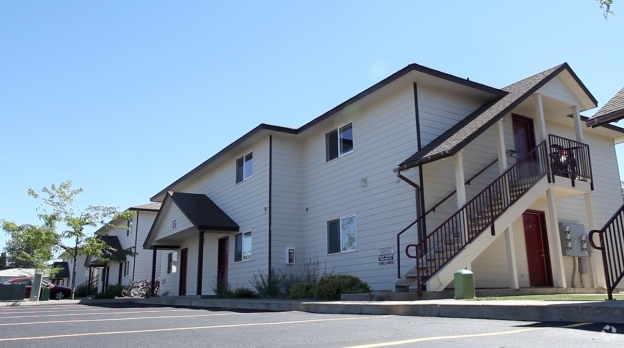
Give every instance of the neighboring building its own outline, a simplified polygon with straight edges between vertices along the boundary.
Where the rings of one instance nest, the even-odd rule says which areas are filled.
[[[70,285],[70,281],[71,277],[69,269],[69,263],[65,261],[61,261],[59,262],[55,262],[51,265],[53,269],[58,268],[57,272],[50,278],[50,282],[56,285],[64,286],[69,287]]]
[[[599,254],[595,252],[582,267],[588,278],[576,274],[576,257],[563,255],[588,253],[577,235],[569,251],[559,231],[559,221],[566,226],[581,224],[582,233],[602,226],[623,203],[614,144],[624,141],[624,130],[612,125],[588,129],[579,113],[597,107],[596,100],[566,63],[499,89],[412,64],[297,129],[261,124],[152,197],[152,202],[163,202],[143,246],[156,254],[155,273],[161,275],[161,291],[174,295],[210,295],[217,280],[248,288],[252,275],[273,268],[290,273],[303,266],[308,257],[317,257],[325,269],[360,277],[376,291],[405,291],[420,286],[427,291],[440,291],[451,285],[454,271],[469,267],[474,273],[477,288],[559,287],[581,286],[597,288],[606,286]],[[405,257],[405,248],[409,243],[411,255],[418,249],[418,259]]]
[[[102,259],[110,259],[106,261],[98,260],[90,256],[79,255],[77,263],[77,278],[76,285],[90,282],[97,285],[98,293],[110,286],[118,284],[128,285],[135,280],[146,280],[151,278],[152,253],[142,250],[142,245],[160,207],[160,203],[149,203],[131,207],[126,210],[133,211],[137,214],[130,220],[115,220],[97,230],[94,234],[107,244],[111,250],[116,250],[112,253],[106,251]],[[137,255],[133,256],[126,255],[125,250],[134,250]],[[124,226],[127,228],[116,228],[112,226]],[[71,273],[71,260],[69,264]]]

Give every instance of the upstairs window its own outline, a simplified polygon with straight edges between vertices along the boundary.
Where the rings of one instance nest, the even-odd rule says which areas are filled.
[[[251,259],[252,238],[252,234],[249,230],[249,232],[240,233],[235,235],[235,250],[234,261],[236,262],[243,261]]]
[[[349,123],[332,131],[326,134],[326,161],[330,161],[354,150],[353,142],[353,136],[352,123]]]
[[[357,251],[356,215],[351,215],[332,220],[327,222],[327,249],[328,254],[333,254],[352,251]]]
[[[236,164],[236,183],[242,182],[252,176],[253,170],[253,153],[250,153],[237,159]]]

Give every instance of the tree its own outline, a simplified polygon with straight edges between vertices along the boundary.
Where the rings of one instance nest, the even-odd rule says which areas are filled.
[[[53,252],[56,247],[58,239],[54,231],[55,225],[55,220],[50,220],[41,225],[33,225],[29,224],[19,225],[13,222],[3,221],[1,227],[11,238],[7,243],[5,249],[8,255],[7,258],[10,266],[16,268],[34,268],[36,272],[41,272],[48,271],[48,267],[47,262],[53,258]]]
[[[6,252],[2,252],[1,254],[0,252],[0,270],[3,270],[8,268],[7,265],[7,257]]]
[[[44,222],[44,226],[51,226],[56,238],[55,250],[69,255],[73,261],[71,288],[72,288],[72,299],[75,299],[77,264],[77,257],[81,254],[90,255],[97,259],[106,259],[105,255],[112,255],[116,250],[112,249],[100,239],[85,233],[85,228],[94,227],[105,224],[117,228],[126,229],[126,226],[116,226],[112,223],[118,219],[129,220],[134,216],[134,212],[125,211],[120,213],[116,207],[90,205],[81,210],[76,200],[77,196],[84,191],[80,188],[73,190],[71,181],[66,181],[56,185],[42,188],[41,195],[29,188],[28,194],[39,202],[38,217]],[[132,250],[123,250],[127,254],[133,254]]]
[[[605,18],[606,19],[607,19],[609,15],[612,15],[615,14],[611,11],[611,7],[613,3],[613,0],[597,0],[601,9],[603,10],[603,14]]]

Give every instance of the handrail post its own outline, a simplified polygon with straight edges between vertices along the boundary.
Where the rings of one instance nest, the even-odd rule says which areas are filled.
[[[613,300],[613,295],[612,295],[615,284],[612,285],[611,283],[609,271],[609,265],[607,259],[607,254],[606,256],[607,251],[605,247],[604,238],[604,233],[602,230],[599,236],[599,237],[602,249],[601,252],[603,261],[603,265],[605,276],[607,290],[608,294],[608,298],[609,300]]]

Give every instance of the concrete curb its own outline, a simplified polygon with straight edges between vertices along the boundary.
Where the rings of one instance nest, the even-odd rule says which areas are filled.
[[[152,305],[203,308],[216,308],[236,310],[293,311],[302,311],[312,313],[335,314],[396,315],[434,317],[508,320],[531,321],[568,322],[593,322],[615,324],[624,324],[624,301],[597,302],[593,301],[586,302],[540,301],[514,301],[515,303],[508,301],[487,301],[480,302],[447,300],[443,301],[391,302],[309,302],[269,300],[233,300],[211,299],[159,299],[130,299],[131,303]]]
[[[560,322],[590,322],[614,324],[624,324],[624,301],[610,301],[606,302],[592,301],[461,301],[449,300],[427,301],[387,301],[381,302],[359,301],[327,302],[280,300],[252,300],[177,298],[167,298],[161,297],[148,299],[125,298],[106,300],[95,300],[89,299],[39,302],[19,301],[0,302],[0,306],[56,305],[82,304],[86,305],[133,304],[201,308],[213,308],[237,310],[284,311],[300,311],[312,313],[339,314],[389,315],[459,318]]]

